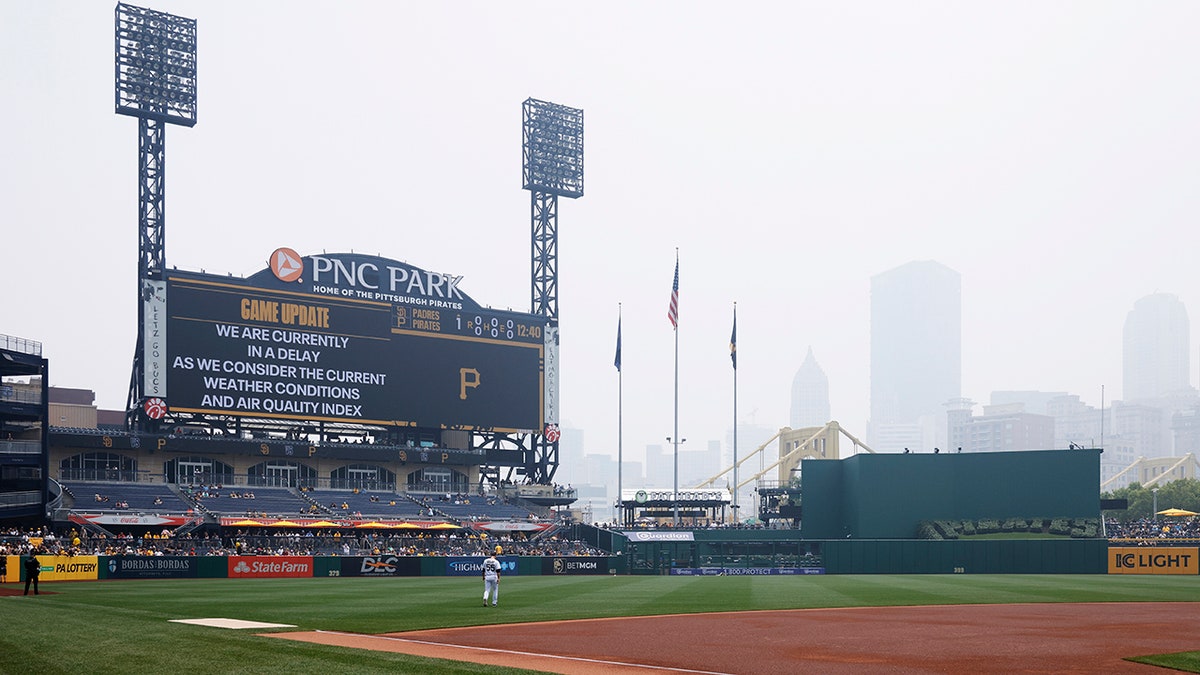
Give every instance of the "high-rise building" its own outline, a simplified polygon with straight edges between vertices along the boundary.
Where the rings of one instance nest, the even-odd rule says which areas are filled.
[[[1123,399],[1128,402],[1157,398],[1189,389],[1189,320],[1183,303],[1173,294],[1159,293],[1140,298],[1126,317],[1123,336]]]
[[[904,438],[912,443],[911,433],[924,433],[923,429],[946,430],[946,403],[961,397],[961,278],[957,272],[935,261],[914,261],[871,278],[871,394],[868,442],[878,452],[902,452],[903,446],[893,447]],[[922,439],[923,446],[939,442],[936,436]]]
[[[972,417],[966,429],[966,443],[962,446],[965,452],[992,452],[1052,449],[1054,442],[1055,418],[1045,415],[1028,413],[1024,409],[1024,403],[1017,403],[984,406],[983,416]]]
[[[794,429],[823,426],[830,421],[830,408],[828,379],[821,366],[815,361],[811,345],[804,360],[794,377],[791,392],[790,427]]]

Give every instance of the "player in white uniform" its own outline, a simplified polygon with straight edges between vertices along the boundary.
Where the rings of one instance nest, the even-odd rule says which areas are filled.
[[[483,598],[483,603],[485,607],[489,604],[489,596],[493,607],[497,606],[501,564],[494,555],[490,555],[485,560],[482,567],[485,586]]]

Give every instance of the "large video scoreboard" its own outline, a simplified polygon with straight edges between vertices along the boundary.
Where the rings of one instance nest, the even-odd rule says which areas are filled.
[[[539,316],[482,307],[458,288],[461,277],[427,271],[395,260],[355,254],[327,254],[304,257],[287,248],[271,254],[270,267],[245,279],[171,270],[163,281],[145,282],[146,396],[161,399],[160,411],[433,428],[536,432],[557,420],[557,328]]]

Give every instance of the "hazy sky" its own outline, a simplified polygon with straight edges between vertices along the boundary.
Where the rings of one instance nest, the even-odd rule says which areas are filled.
[[[791,382],[810,345],[829,378],[833,417],[863,438],[869,409],[869,277],[912,260],[934,259],[962,273],[963,395],[983,403],[998,389],[1067,390],[1093,405],[1120,398],[1121,325],[1136,299],[1154,292],[1176,293],[1196,317],[1200,138],[1199,5],[1193,2],[295,2],[163,0],[140,4],[198,20],[199,124],[167,128],[166,260],[180,269],[248,275],[263,268],[272,249],[372,253],[464,277],[460,288],[483,304],[530,311],[530,195],[521,189],[521,102],[530,96],[585,110],[585,197],[559,202],[559,278],[563,424],[584,429],[587,453],[617,453],[618,380],[613,361],[619,302],[623,304],[624,446],[628,457],[672,434],[673,334],[666,316],[676,247],[680,248],[680,433],[694,442],[723,438],[733,423],[729,337],[733,302],[738,308],[740,420],[772,428],[787,425]],[[113,2],[14,2],[0,2],[0,219],[3,229],[3,315],[0,332],[43,341],[53,385],[95,389],[100,407],[124,407],[136,334],[137,120],[114,114]]]

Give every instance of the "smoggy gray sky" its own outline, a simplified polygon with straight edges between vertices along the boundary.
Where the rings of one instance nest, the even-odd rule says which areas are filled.
[[[166,259],[180,269],[248,275],[263,268],[272,249],[372,253],[464,277],[460,288],[483,304],[530,311],[530,195],[521,189],[521,101],[533,97],[585,109],[585,197],[559,202],[559,280],[563,425],[584,429],[586,452],[617,454],[618,377],[613,362],[619,302],[623,305],[624,443],[627,458],[672,434],[673,334],[666,316],[676,246],[680,251],[679,433],[695,442],[724,438],[733,421],[729,337],[733,302],[738,306],[738,419],[771,428],[787,425],[791,382],[810,345],[829,378],[832,413],[850,432],[865,438],[869,401],[869,277],[912,260],[934,259],[962,273],[963,395],[982,403],[999,389],[1066,390],[1094,405],[1121,397],[1121,329],[1134,300],[1154,292],[1175,293],[1196,316],[1200,138],[1199,5],[1191,2],[274,2],[161,0],[141,5],[198,20],[199,124],[167,129]],[[3,228],[3,315],[0,332],[43,341],[53,385],[95,389],[100,407],[124,407],[136,331],[137,121],[114,113],[113,2],[8,2],[0,3],[0,222]]]

